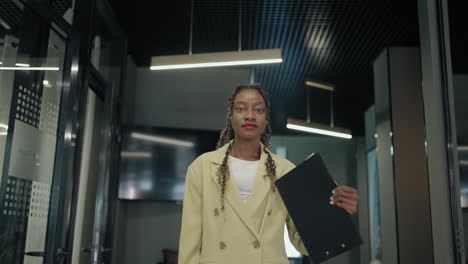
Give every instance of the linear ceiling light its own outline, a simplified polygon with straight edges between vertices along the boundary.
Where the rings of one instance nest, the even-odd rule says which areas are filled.
[[[196,68],[213,67],[234,66],[262,64],[282,63],[281,49],[248,50],[242,51],[241,47],[242,41],[242,1],[239,0],[239,16],[238,20],[239,24],[238,51],[219,52],[192,54],[194,0],[192,0],[191,3],[190,26],[189,49],[188,54],[184,55],[158,56],[153,56],[150,68],[152,70],[168,70],[181,69]]]
[[[206,53],[187,55],[159,56],[152,57],[152,64],[150,68],[152,70],[186,69],[191,68],[213,67],[246,65],[280,63],[282,62],[281,49],[267,49],[263,50],[252,50],[240,51],[222,52]]]
[[[157,136],[146,134],[134,132],[132,132],[131,135],[132,138],[158,143],[170,145],[174,145],[184,147],[190,148],[194,147],[194,143],[191,141],[181,140],[167,137]]]
[[[15,71],[19,70],[30,71],[58,71],[59,69],[59,67],[0,67],[0,70],[11,70]]]
[[[305,84],[312,87],[316,88],[323,89],[330,91],[330,126],[325,125],[316,123],[310,122],[310,89],[307,90],[307,121],[304,121],[291,118],[288,118],[287,123],[287,128],[301,131],[306,132],[349,139],[352,139],[351,130],[337,127],[334,126],[333,98],[333,92],[335,89],[333,85],[327,83],[308,80]]]
[[[8,130],[8,126],[2,123],[0,123],[0,135],[7,135]]]
[[[457,145],[457,150],[460,151],[468,151],[468,146],[466,145],[459,145],[458,147]]]
[[[352,137],[350,130],[344,129],[343,128],[331,127],[316,123],[311,122],[307,122],[295,119],[289,118],[288,117],[288,121],[287,128],[290,129],[298,130],[300,131],[313,133],[337,137],[348,139],[351,139]]]
[[[6,30],[10,30],[11,28],[11,26],[1,18],[0,19],[0,25],[2,25]]]
[[[122,151],[121,153],[121,157],[128,158],[150,158],[152,157],[152,153],[150,152],[142,152],[126,151]]]
[[[308,86],[312,86],[313,87],[322,89],[332,91],[334,91],[334,86],[331,84],[326,83],[322,82],[318,82],[314,80],[306,80],[305,84]]]

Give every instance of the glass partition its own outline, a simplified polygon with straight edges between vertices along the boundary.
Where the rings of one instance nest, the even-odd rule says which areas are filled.
[[[2,10],[0,17],[0,146],[0,263],[43,263],[47,223],[49,214],[49,206],[56,147],[58,122],[63,82],[63,70],[66,42],[64,37],[55,32],[46,21],[39,17],[31,10],[12,1],[2,1]]]

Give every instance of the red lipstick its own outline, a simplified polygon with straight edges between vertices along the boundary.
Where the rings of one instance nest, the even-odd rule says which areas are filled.
[[[249,123],[242,125],[243,128],[250,129],[256,129],[257,127],[258,126],[254,124],[250,124]]]

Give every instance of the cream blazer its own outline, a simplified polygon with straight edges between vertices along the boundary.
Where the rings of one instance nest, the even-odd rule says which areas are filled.
[[[242,199],[238,188],[232,176],[228,180],[225,192],[225,210],[220,210],[220,186],[217,182],[216,172],[224,157],[227,149],[227,144],[218,150],[206,153],[198,157],[188,168],[185,186],[181,231],[179,246],[179,264],[288,264],[284,243],[284,225],[287,224],[289,236],[293,245],[303,254],[308,255],[299,235],[278,192],[272,192],[270,180],[265,178],[267,157],[262,148],[260,160],[250,196],[246,204]],[[270,152],[276,164],[276,173],[279,178],[296,166],[289,161]]]

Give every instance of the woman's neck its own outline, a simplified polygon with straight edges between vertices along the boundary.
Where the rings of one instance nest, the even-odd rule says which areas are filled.
[[[260,145],[261,147],[260,142],[259,140],[253,141],[245,141],[235,139],[233,143],[230,153],[230,155],[234,157],[239,159],[251,161],[255,161],[260,159]]]

